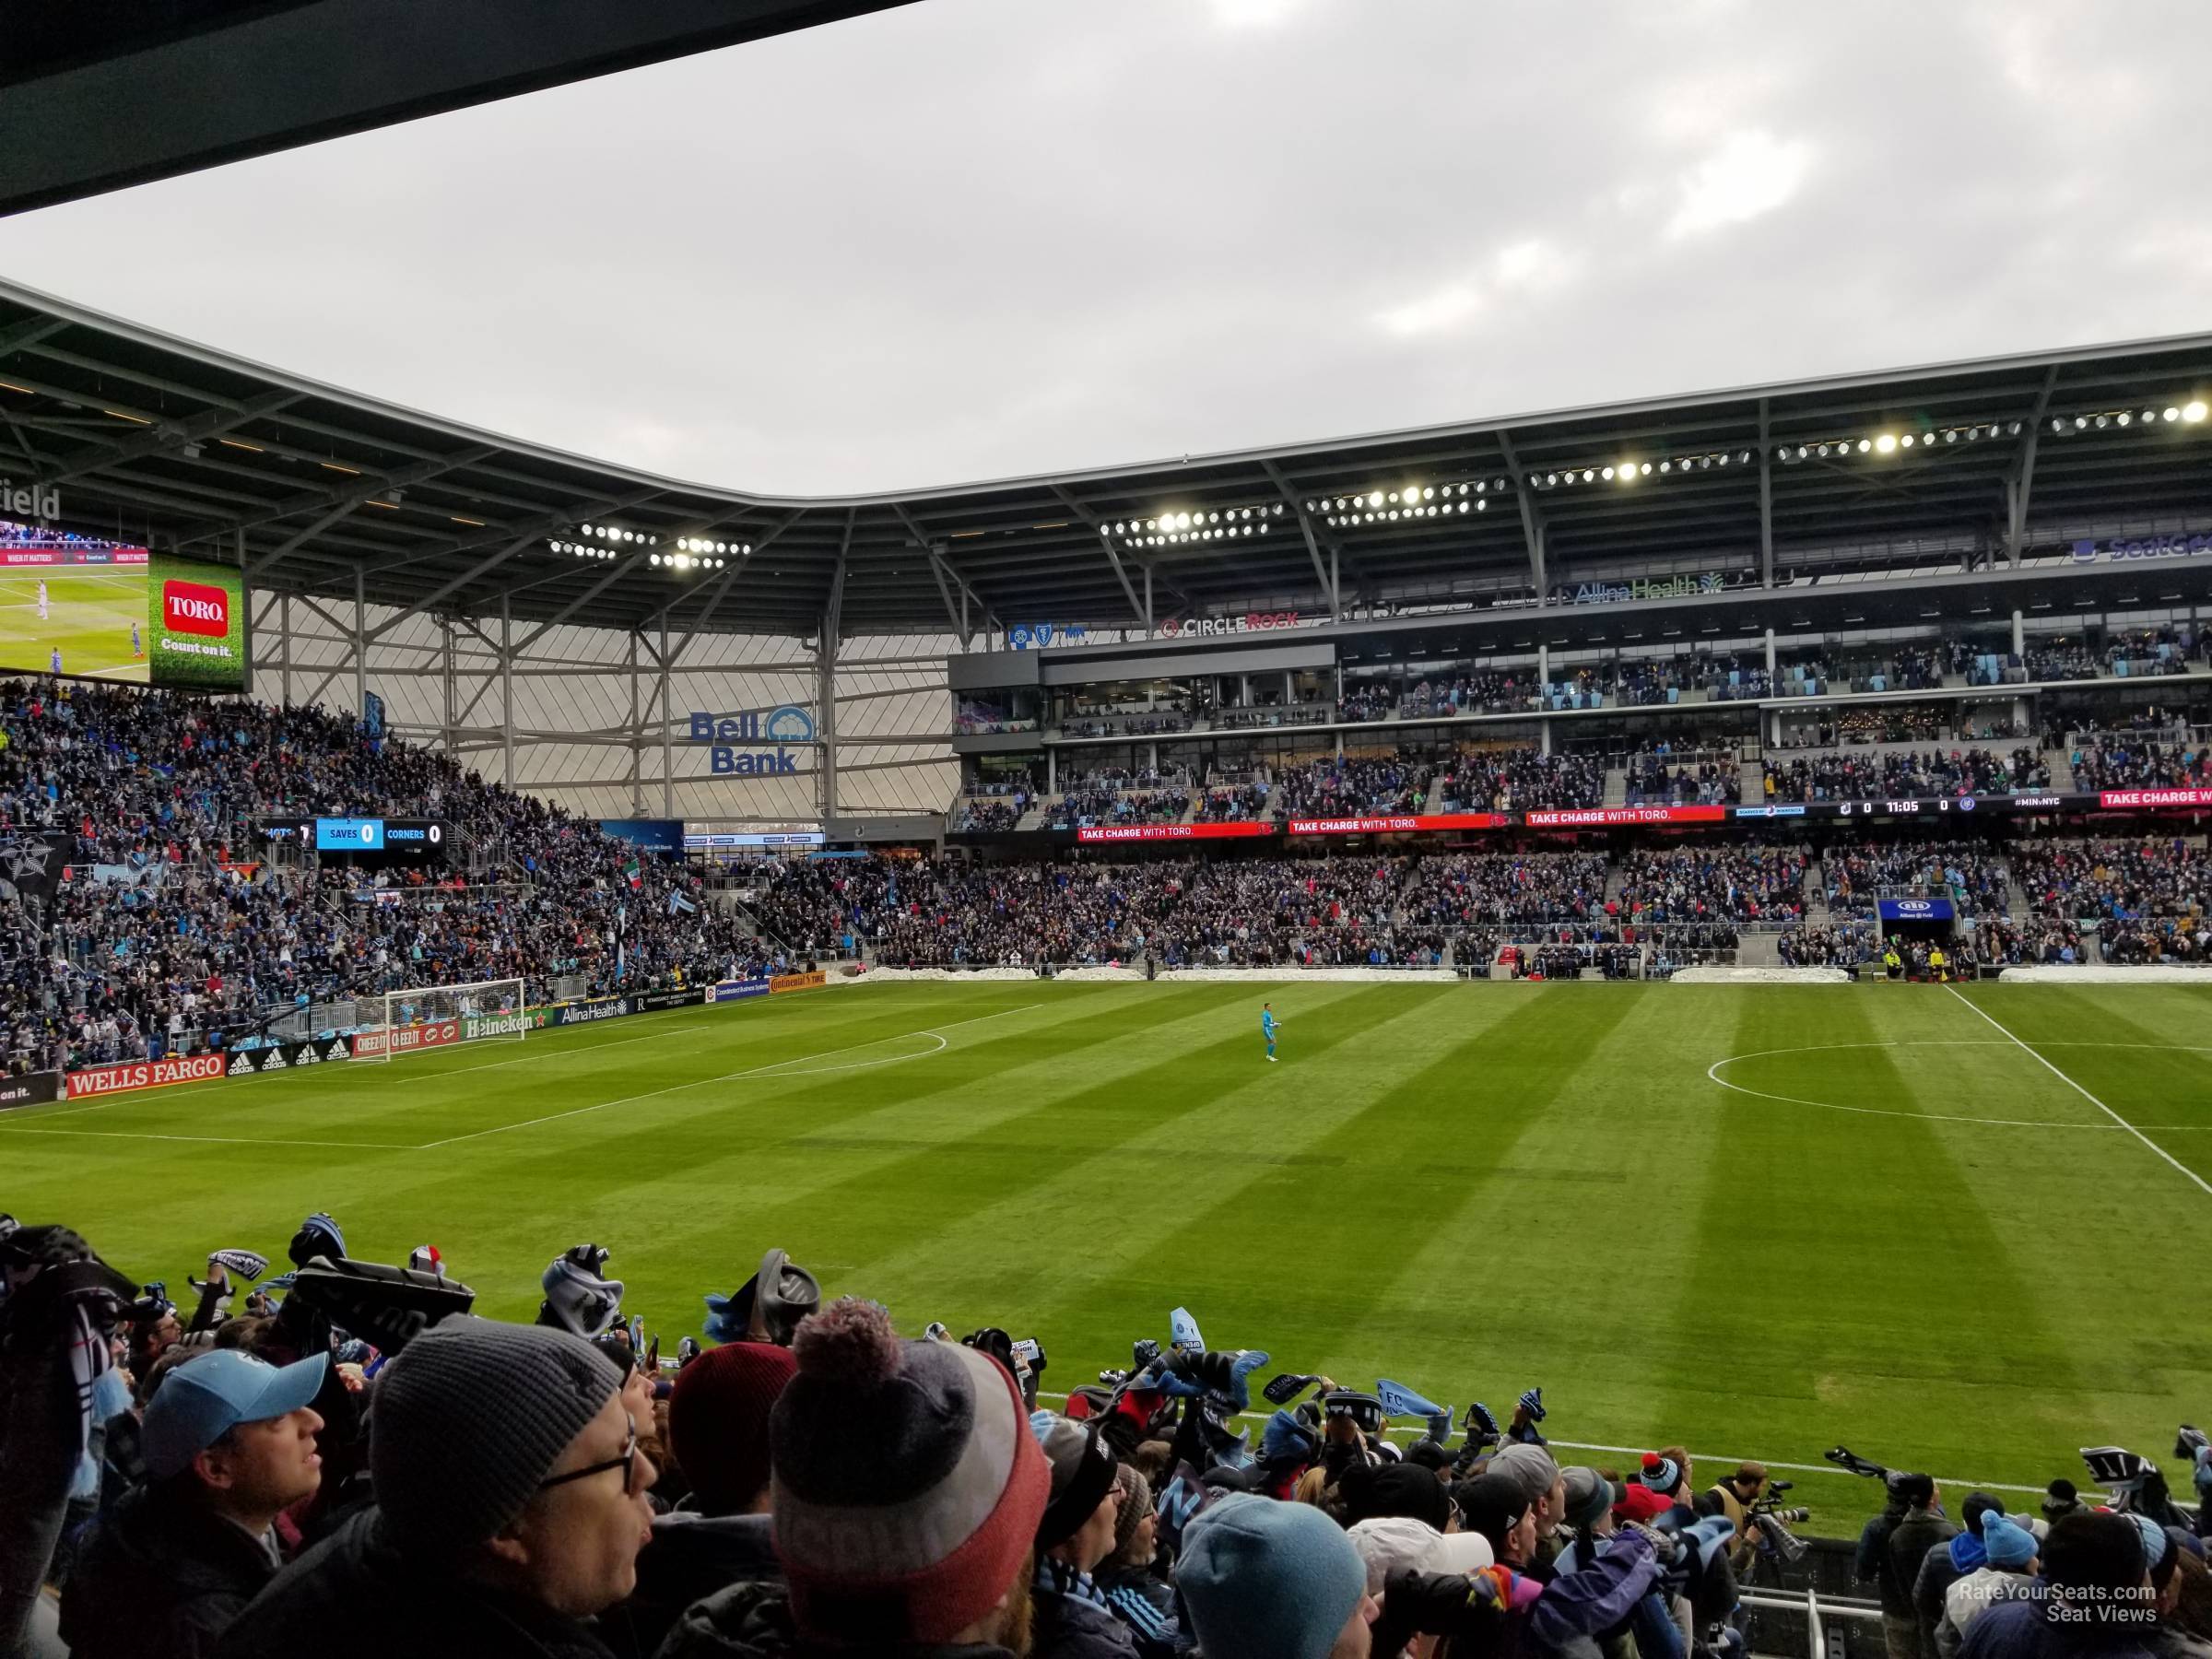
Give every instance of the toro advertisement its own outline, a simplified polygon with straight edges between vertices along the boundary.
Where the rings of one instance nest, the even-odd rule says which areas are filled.
[[[147,563],[149,653],[154,682],[234,690],[245,688],[248,676],[247,611],[241,572],[235,569],[184,560],[156,552]]]
[[[248,675],[247,622],[239,571],[152,553],[141,546],[85,536],[46,524],[0,520],[0,669],[224,690],[245,689]]]

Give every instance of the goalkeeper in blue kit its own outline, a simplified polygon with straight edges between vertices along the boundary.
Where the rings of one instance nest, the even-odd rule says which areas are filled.
[[[1263,1003],[1262,1029],[1265,1045],[1265,1057],[1270,1062],[1277,1062],[1276,1041],[1278,1022],[1271,1008],[1271,1005]]]

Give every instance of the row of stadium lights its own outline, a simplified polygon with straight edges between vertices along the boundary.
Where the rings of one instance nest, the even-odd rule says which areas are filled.
[[[2017,437],[2023,432],[2023,423],[2017,419],[2003,423],[1994,422],[1939,429],[1921,433],[1884,432],[1820,442],[1780,446],[1775,457],[1787,465],[1812,459],[1842,458],[1856,454],[1887,455],[2005,436]],[[2053,435],[2067,436],[2085,431],[2166,424],[2197,424],[2207,419],[2207,404],[2200,398],[2158,407],[2112,409],[2051,417],[2050,429]]]
[[[1325,497],[1305,502],[1307,512],[1321,513],[1330,527],[1344,528],[1363,524],[1442,517],[1486,511],[1490,493],[1507,488],[1505,478],[1433,485],[1406,484],[1395,489],[1375,489],[1347,497]]]
[[[593,539],[583,543],[552,539],[547,546],[556,554],[582,559],[610,560],[618,557],[618,548],[632,547],[657,547],[658,536],[609,525],[586,524],[578,527],[581,535]],[[724,542],[694,537],[678,537],[673,553],[650,552],[650,565],[682,571],[696,570],[720,570],[726,567],[726,554],[747,555],[751,551],[750,544]]]
[[[1624,460],[1614,464],[1528,474],[1528,483],[1538,490],[1608,482],[1628,485],[1653,475],[1678,475],[1751,464],[1752,452],[1745,450],[1714,452],[1664,459],[1655,464],[1648,461]]]
[[[1484,512],[1491,496],[1509,489],[1507,478],[1406,486],[1347,496],[1308,499],[1304,508],[1335,528]],[[1113,522],[1108,531],[1137,547],[1162,547],[1264,535],[1286,509],[1279,503],[1214,510],[1171,511],[1148,519]],[[2019,435],[2023,425],[2018,420],[1938,429],[1922,434],[1888,432],[1777,447],[1774,457],[1785,465],[1859,454],[1882,454]],[[1632,460],[1528,474],[1527,483],[1540,491],[1604,482],[1630,485],[1642,478],[1750,465],[1754,453],[1747,450],[1712,452],[1653,462]],[[2113,410],[2052,418],[2051,429],[2057,435],[2159,422],[2201,424],[2208,416],[2205,400],[2157,408]],[[751,545],[683,537],[673,554],[651,553],[651,564],[678,570],[725,568],[727,553],[750,554]],[[552,551],[589,559],[615,559],[615,544],[657,545],[657,537],[608,525],[581,525],[591,544],[551,542]]]
[[[2166,406],[2161,412],[2151,408],[2112,410],[2052,418],[2053,433],[2065,435],[2088,429],[2103,429],[2109,427],[2125,428],[2136,423],[2148,426],[2160,418],[2166,423],[2201,423],[2207,418],[2207,405],[2203,399],[2193,399],[2185,404]]]
[[[1149,519],[1115,522],[1108,527],[1110,534],[1127,538],[1132,547],[1155,547],[1224,540],[1269,533],[1270,520],[1285,512],[1280,502],[1257,506],[1234,506],[1218,510],[1171,511]]]

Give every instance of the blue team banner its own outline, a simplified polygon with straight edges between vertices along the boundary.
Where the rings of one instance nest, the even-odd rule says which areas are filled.
[[[737,981],[725,981],[704,988],[704,1001],[709,1004],[724,1003],[766,995],[771,993],[771,982],[766,979]]]
[[[381,851],[386,844],[383,820],[380,818],[316,818],[315,823],[315,844],[318,852],[348,852]]]
[[[1880,921],[1946,922],[1955,919],[1954,902],[1948,899],[1878,899],[1877,909]]]

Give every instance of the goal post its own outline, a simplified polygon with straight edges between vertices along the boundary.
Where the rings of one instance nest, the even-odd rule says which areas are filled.
[[[410,988],[356,999],[357,1029],[353,1052],[355,1060],[385,1061],[396,1055],[471,1041],[523,1039],[528,1028],[523,979],[510,979]]]

